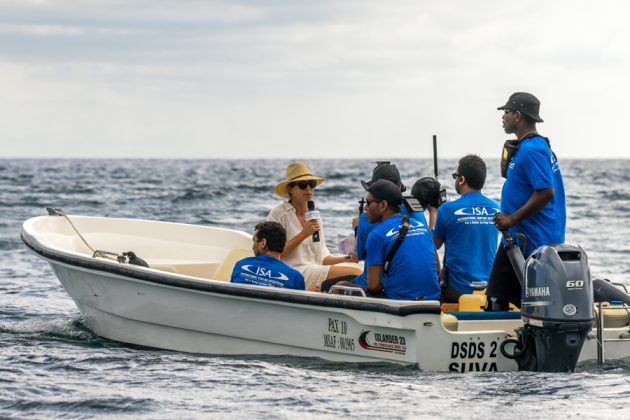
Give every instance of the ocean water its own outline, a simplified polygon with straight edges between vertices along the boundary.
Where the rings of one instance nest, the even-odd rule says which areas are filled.
[[[240,357],[187,354],[128,345],[97,337],[84,326],[81,315],[46,263],[29,252],[19,238],[22,221],[45,213],[45,207],[60,207],[69,214],[142,218],[227,227],[249,232],[279,200],[273,193],[274,184],[282,179],[287,160],[0,160],[0,418],[232,418],[240,414],[252,418],[356,418],[368,416],[402,418],[496,418],[526,415],[535,418],[625,418],[630,416],[630,362],[581,365],[575,374],[509,373],[427,373],[414,368],[385,364],[359,365],[304,358],[252,356]],[[560,160],[567,193],[567,242],[580,244],[588,254],[593,276],[630,284],[629,246],[630,183],[630,160]],[[316,204],[325,217],[328,246],[334,251],[336,233],[351,233],[350,224],[363,192],[358,180],[369,179],[373,163],[354,160],[308,160],[311,170],[329,179],[316,192]],[[432,175],[432,160],[401,160],[396,162],[407,186],[420,177]],[[498,173],[498,161],[490,161],[485,193],[499,200],[502,181]],[[454,194],[450,174],[456,167],[455,159],[440,161],[440,178]]]

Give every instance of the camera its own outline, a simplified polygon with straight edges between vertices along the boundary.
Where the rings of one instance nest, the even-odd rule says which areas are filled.
[[[447,201],[446,188],[439,183],[435,178],[429,177],[424,177],[415,182],[412,188],[411,195],[417,199],[421,206],[425,209],[430,206],[437,208],[442,204]]]
[[[406,208],[409,213],[422,212],[424,209],[417,198],[413,196],[403,196],[403,204]]]

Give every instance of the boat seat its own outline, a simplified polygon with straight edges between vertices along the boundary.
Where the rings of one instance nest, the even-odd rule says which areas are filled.
[[[198,261],[190,260],[192,261],[181,260],[177,261],[161,260],[153,260],[148,261],[150,268],[162,271],[196,277],[211,279],[211,274],[217,271],[221,263],[218,261]]]
[[[229,282],[231,278],[232,272],[237,261],[249,257],[254,256],[252,249],[244,249],[234,248],[229,252],[221,265],[217,271],[212,277],[213,281],[214,280]]]
[[[623,304],[623,302],[619,302],[618,304],[605,302],[603,305],[604,327],[609,328],[619,328],[627,326],[630,324],[630,308],[626,308]],[[596,318],[598,315],[598,308],[595,304],[595,312]],[[596,329],[597,321],[594,321],[594,326]]]

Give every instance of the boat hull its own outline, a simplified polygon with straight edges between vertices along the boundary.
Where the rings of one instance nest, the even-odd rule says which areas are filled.
[[[422,369],[436,371],[463,368],[477,370],[515,370],[515,363],[499,356],[498,344],[508,336],[504,332],[482,333],[475,336],[476,347],[468,349],[469,334],[463,334],[458,341],[441,324],[439,313],[417,313],[404,316],[330,306],[275,301],[188,289],[153,283],[52,262],[53,269],[68,293],[72,296],[85,319],[86,325],[98,335],[117,341],[165,349],[198,353],[242,355],[249,354],[284,355],[316,357],[334,361],[361,362],[389,362],[419,365]],[[451,359],[453,343],[457,346],[459,352]],[[438,349],[449,348],[448,357]],[[224,285],[240,289],[240,285]]]
[[[80,249],[66,249],[57,245],[69,243],[68,238],[51,243],[26,221],[22,234],[25,244],[39,256],[48,261],[65,289],[75,302],[90,329],[99,335],[116,341],[164,349],[207,354],[246,355],[282,355],[312,357],[345,362],[387,362],[416,365],[426,371],[509,371],[517,369],[517,364],[500,353],[500,344],[514,334],[514,328],[520,325],[520,320],[502,321],[472,321],[467,327],[462,320],[457,331],[448,330],[442,322],[439,301],[411,302],[317,293],[237,284],[125,264],[92,256]],[[630,356],[630,343],[616,340],[607,346],[607,358],[617,359]],[[597,360],[597,347],[592,333],[584,346],[579,360]],[[117,248],[143,249],[144,242],[129,233]],[[605,330],[605,338],[615,339],[629,333],[627,327]],[[228,239],[243,246],[252,239],[236,232],[234,238]],[[122,220],[127,226],[118,230],[133,233],[135,224],[143,222]],[[191,236],[202,238],[214,236],[199,226],[202,231]],[[98,219],[83,226],[98,230]],[[152,231],[160,228],[159,222],[148,222]],[[199,267],[203,265],[188,261],[187,265]],[[61,227],[42,227],[57,232]],[[218,244],[211,244],[209,249],[219,249]],[[177,244],[173,244],[172,254],[176,254]],[[165,229],[178,229],[172,223]],[[224,257],[227,252],[215,251]],[[73,232],[63,231],[70,237]]]

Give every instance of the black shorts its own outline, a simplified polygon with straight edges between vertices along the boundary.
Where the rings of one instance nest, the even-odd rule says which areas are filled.
[[[459,302],[459,298],[464,294],[456,290],[449,284],[447,288],[441,290],[441,302],[444,303],[457,303]]]
[[[518,307],[521,305],[521,285],[508,257],[507,252],[503,245],[499,245],[494,261],[486,290],[486,296],[506,300]]]

